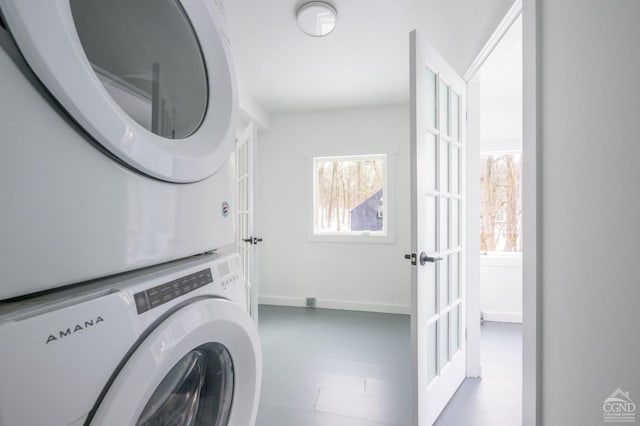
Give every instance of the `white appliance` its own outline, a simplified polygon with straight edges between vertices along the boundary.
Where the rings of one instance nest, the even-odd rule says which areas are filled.
[[[238,254],[223,256],[214,254],[199,256],[114,277],[20,302],[0,304],[0,365],[2,369],[0,384],[0,426],[30,425],[179,425],[250,426],[255,422],[261,379],[261,350],[255,325],[247,314],[245,288]]]
[[[2,208],[0,227],[0,300],[60,287],[207,252],[233,242],[232,172],[228,159],[233,146],[237,112],[237,95],[227,36],[222,32],[218,7],[209,0],[0,0],[0,100],[0,201]]]

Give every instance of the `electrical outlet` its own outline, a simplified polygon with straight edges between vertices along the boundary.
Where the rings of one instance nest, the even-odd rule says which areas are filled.
[[[307,297],[306,300],[306,307],[309,308],[315,308],[316,306],[316,298],[314,297]]]

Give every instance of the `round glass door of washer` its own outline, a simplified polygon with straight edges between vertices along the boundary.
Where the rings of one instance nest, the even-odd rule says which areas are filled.
[[[221,343],[207,343],[187,353],[169,372],[157,387],[136,423],[136,426],[152,426],[163,425],[186,426],[204,425],[217,426],[226,426],[229,420],[232,405],[234,381],[233,363],[229,351]]]
[[[94,141],[133,170],[156,179],[176,183],[198,182],[214,174],[228,159],[234,145],[238,111],[237,88],[228,38],[223,31],[223,18],[211,0],[0,0],[7,26],[27,63],[55,100]]]
[[[170,139],[183,139],[197,130],[206,114],[208,93],[207,74],[199,43],[184,10],[177,0],[70,0],[71,10],[79,38],[92,67],[105,89],[122,109],[138,123],[155,134]]]

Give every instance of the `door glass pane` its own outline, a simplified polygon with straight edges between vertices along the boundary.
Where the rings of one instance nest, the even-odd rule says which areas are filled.
[[[233,364],[228,350],[222,345],[218,343],[207,343],[196,348],[188,353],[174,366],[160,383],[147,403],[135,426],[176,425],[190,426],[198,424],[223,425],[228,424],[233,394],[234,380]]]
[[[426,271],[420,273],[425,274],[426,296],[426,301],[425,305],[426,313],[426,318],[430,319],[432,317],[437,313],[437,305],[438,299],[436,273],[436,267],[426,268]]]
[[[449,343],[449,312],[445,313],[439,321],[440,328],[439,333],[439,363],[440,371],[448,363],[450,358]]]
[[[426,67],[425,72],[426,76],[425,80],[426,84],[426,105],[427,125],[432,128],[436,129],[436,75],[430,68]]]
[[[455,199],[451,199],[451,236],[452,234],[451,241],[451,248],[458,248],[460,243],[459,238],[459,230],[460,216],[459,218],[460,210],[459,208],[460,204],[460,200]]]
[[[459,269],[460,253],[458,252],[450,255],[451,263],[450,273],[451,275],[451,301],[453,302],[458,298],[460,294],[459,289],[460,289],[459,284]]]
[[[452,137],[455,141],[459,141],[460,132],[459,129],[460,128],[459,121],[459,107],[460,99],[459,95],[452,91],[452,95],[451,102],[452,100],[451,111],[452,112],[451,119],[451,127]]]
[[[421,170],[420,173],[424,175],[424,180],[427,190],[436,190],[436,178],[438,155],[437,157],[436,137],[434,134],[427,132],[425,140],[426,141],[425,148],[425,170]]]
[[[459,165],[460,157],[460,148],[453,146],[451,148],[451,187],[450,192],[454,194],[460,194],[460,163]]]
[[[440,202],[439,233],[440,240],[439,251],[441,252],[449,248],[449,200],[445,198],[440,198]]]
[[[207,74],[199,43],[189,21],[178,0],[71,0],[70,4],[77,32],[84,50],[98,78],[116,103],[139,124],[156,134],[171,139],[182,139],[195,132],[202,122],[207,108],[208,94]]]
[[[439,272],[440,299],[441,303],[440,308],[441,309],[450,304],[449,281],[449,256],[441,256],[444,258],[438,262]]]
[[[439,188],[440,192],[447,193],[449,190],[449,145],[445,140],[440,139],[439,148],[439,156],[440,160],[439,169]]]
[[[449,126],[449,89],[447,85],[440,79],[439,92],[439,97],[440,101],[439,106],[440,128],[442,133],[448,136],[450,135]]]
[[[437,365],[438,360],[437,355],[438,354],[437,347],[437,326],[438,322],[437,321],[427,326],[427,375],[428,379],[427,382],[431,383],[433,379],[437,376]]]
[[[460,305],[456,305],[452,310],[451,318],[452,322],[451,326],[452,336],[452,340],[451,344],[452,348],[451,354],[452,356],[459,350],[460,346]]]
[[[437,228],[436,211],[437,202],[436,197],[430,196],[426,196],[426,205],[425,214],[427,215],[425,224],[426,228],[426,233],[425,237],[426,241],[424,242],[427,253],[434,253],[437,249],[436,245],[437,241]]]

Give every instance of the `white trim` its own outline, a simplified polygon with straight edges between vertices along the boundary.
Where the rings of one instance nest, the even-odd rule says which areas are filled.
[[[501,154],[522,153],[522,141],[501,141],[503,142],[485,143],[481,144],[480,151],[482,155]]]
[[[316,299],[316,308],[343,310],[397,314],[410,315],[410,307],[406,305],[389,304],[365,302],[324,299]],[[259,305],[287,306],[294,307],[306,307],[306,298],[300,297],[268,296],[260,296],[259,301]]]
[[[469,282],[467,286],[467,337],[468,341],[467,352],[467,377],[480,377],[480,326],[479,322],[480,314],[480,282],[473,274],[474,269],[479,276],[480,263],[469,255],[467,263],[467,274],[469,274]],[[468,108],[473,108],[472,87],[473,79],[478,71],[513,24],[523,12],[523,0],[515,0],[513,4],[504,17],[478,55],[468,68],[463,77],[469,88],[468,101]],[[479,200],[473,200],[470,196],[468,200],[467,223],[470,229],[479,225],[478,219],[480,212]],[[470,149],[477,150],[478,157],[483,150],[480,144],[480,140],[474,141],[473,132],[469,132],[468,141],[468,155],[475,154]],[[470,173],[467,184],[472,186],[474,177]],[[476,173],[479,182],[479,170],[474,168],[472,172]],[[472,123],[473,116],[466,123]],[[471,167],[468,161],[467,168]],[[478,205],[472,204],[472,200]],[[474,318],[479,319],[476,323]]]
[[[481,67],[510,28],[522,12],[523,6],[523,0],[515,0],[513,4],[495,30],[476,58],[472,63],[464,74],[463,79],[467,82],[472,78]]]
[[[522,313],[514,312],[485,311],[482,311],[484,321],[491,322],[521,323],[523,322],[523,317]]]
[[[469,232],[466,237],[467,245],[470,248],[466,257],[466,304],[467,321],[466,325],[467,335],[467,377],[480,377],[481,373],[480,352],[481,335],[480,318],[481,311],[480,274],[480,257],[479,253],[480,241],[480,142],[479,138],[480,130],[479,114],[472,113],[479,110],[479,78],[473,78],[467,84],[467,106],[468,110],[467,131],[467,161],[465,169],[466,173],[467,197],[465,219],[468,230],[479,230],[475,232]],[[470,158],[477,158],[479,161],[469,161]]]
[[[541,0],[524,0],[523,11],[523,125],[523,182],[522,186],[523,218],[522,236],[523,240],[523,405],[523,426],[537,426],[542,424],[542,370],[541,366],[542,316],[542,300],[541,296],[542,286],[541,256],[539,252],[542,248],[541,239],[542,231],[540,210],[542,166],[538,160],[540,153],[541,122],[538,112],[541,88],[539,84],[540,72],[540,42],[541,32],[539,28],[541,15]]]

